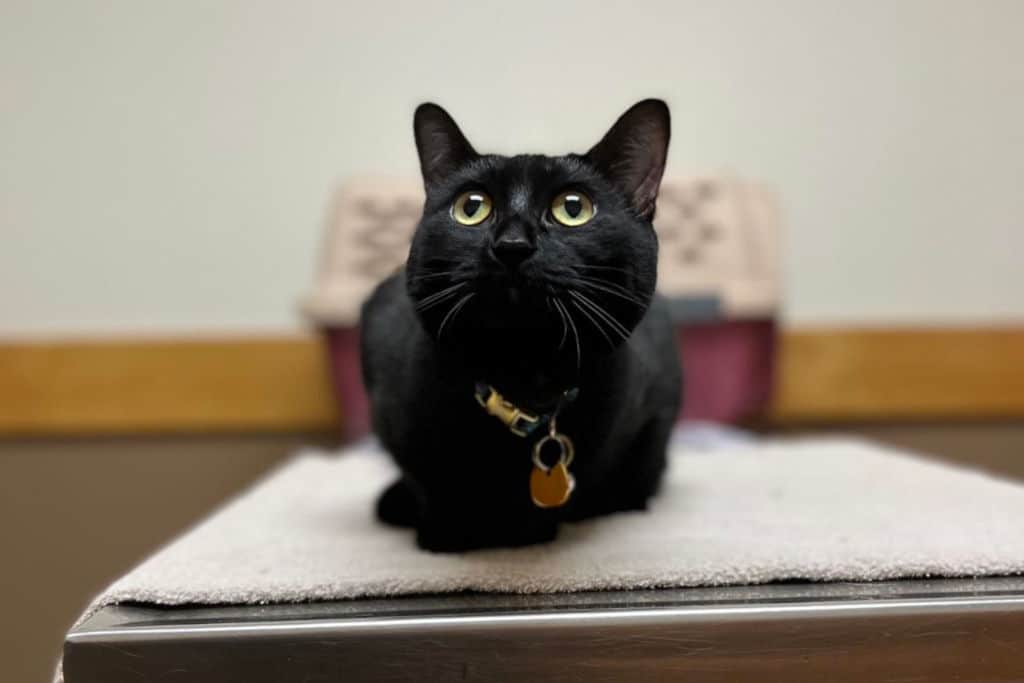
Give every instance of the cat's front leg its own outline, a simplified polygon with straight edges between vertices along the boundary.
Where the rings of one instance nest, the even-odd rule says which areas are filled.
[[[389,525],[403,527],[415,527],[421,516],[422,503],[414,485],[406,477],[401,477],[388,486],[378,497],[376,507],[376,513],[379,520]]]

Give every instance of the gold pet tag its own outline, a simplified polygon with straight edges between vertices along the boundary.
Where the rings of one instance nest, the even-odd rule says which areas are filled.
[[[533,503],[540,508],[547,508],[560,507],[567,502],[575,485],[574,479],[563,463],[559,463],[546,471],[536,467],[532,469],[530,480],[530,490]]]
[[[568,501],[575,487],[575,479],[567,469],[574,456],[573,445],[570,439],[563,434],[558,434],[552,429],[550,433],[535,444],[533,455],[534,466],[530,479],[530,490],[533,503],[540,508],[550,508],[562,506]],[[559,460],[553,467],[547,467],[541,458],[541,449],[549,442],[556,442],[561,449]]]

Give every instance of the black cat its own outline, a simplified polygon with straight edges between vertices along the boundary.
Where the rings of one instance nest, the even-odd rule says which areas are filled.
[[[427,197],[405,268],[379,285],[362,309],[362,365],[376,433],[402,469],[402,477],[381,494],[376,511],[383,522],[416,528],[418,545],[432,551],[457,551],[492,546],[518,546],[554,539],[559,521],[643,508],[657,489],[666,463],[666,444],[680,404],[681,378],[674,332],[664,300],[655,295],[657,242],[651,223],[670,138],[669,108],[660,100],[645,100],[630,108],[590,152],[556,157],[477,154],[446,111],[433,104],[421,104],[414,116],[415,135]],[[535,465],[532,446],[550,432],[549,417],[557,412],[557,432],[571,439],[576,457],[568,467],[576,481],[564,506],[539,508],[532,485],[536,465],[555,468],[565,450],[546,442]],[[508,425],[484,409],[495,391],[507,400],[504,413],[516,407],[538,419],[533,423],[522,417]]]

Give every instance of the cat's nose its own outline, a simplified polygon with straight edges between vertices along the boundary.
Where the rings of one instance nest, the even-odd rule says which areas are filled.
[[[535,244],[523,235],[504,234],[494,242],[491,249],[495,259],[507,267],[512,268],[517,267],[537,250]]]

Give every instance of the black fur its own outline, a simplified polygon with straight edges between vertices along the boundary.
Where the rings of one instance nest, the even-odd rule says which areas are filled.
[[[664,471],[666,443],[680,404],[681,380],[674,333],[664,302],[655,295],[657,240],[650,222],[669,140],[669,109],[659,100],[646,100],[632,107],[588,154],[556,157],[478,155],[445,111],[430,103],[418,107],[414,125],[427,197],[405,269],[380,284],[362,310],[362,364],[376,432],[404,473],[378,500],[378,516],[387,523],[416,527],[419,546],[433,551],[456,551],[493,546],[516,546],[554,539],[559,521],[645,508]],[[476,382],[487,382],[520,407],[541,412],[551,410],[564,390],[579,387],[578,399],[563,410],[557,426],[576,443],[575,492],[563,508],[539,509],[530,501],[531,439],[518,438],[473,399]],[[597,209],[592,221],[571,229],[555,222],[549,206],[556,195],[568,189],[586,192]],[[455,222],[451,206],[461,191],[482,189],[493,199],[494,213],[478,226],[466,227]]]

